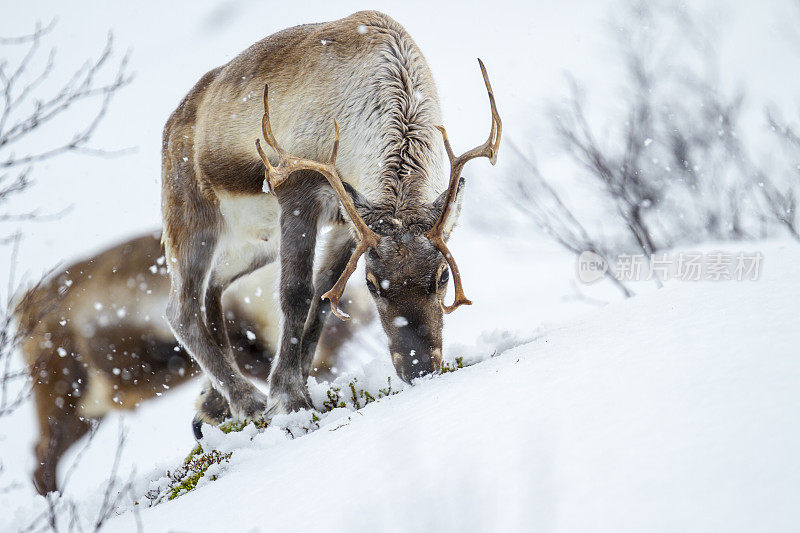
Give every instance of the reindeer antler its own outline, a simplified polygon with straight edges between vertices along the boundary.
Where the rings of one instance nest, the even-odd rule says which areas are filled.
[[[451,168],[449,185],[443,208],[436,222],[426,235],[435,246],[444,256],[452,270],[455,287],[455,299],[453,304],[449,306],[440,301],[444,313],[450,313],[463,304],[469,305],[472,303],[464,294],[460,273],[457,265],[452,255],[444,242],[443,231],[457,193],[461,172],[466,163],[472,159],[480,157],[487,157],[493,166],[496,162],[502,128],[502,123],[496,107],[493,91],[483,62],[478,59],[487,91],[491,108],[492,120],[489,137],[486,142],[456,157],[450,144],[445,128],[441,126],[436,126],[442,134],[446,151],[450,161]]]
[[[290,174],[299,170],[313,170],[323,175],[334,190],[359,234],[360,239],[343,272],[333,287],[321,296],[331,302],[332,312],[344,321],[351,317],[339,308],[339,301],[349,278],[355,270],[359,258],[368,248],[377,246],[380,237],[369,228],[357,211],[336,170],[335,165],[339,143],[339,125],[334,119],[334,142],[331,156],[327,162],[323,163],[290,155],[279,146],[272,132],[269,120],[268,83],[264,89],[264,114],[262,120],[262,129],[264,138],[269,146],[277,153],[278,161],[276,166],[271,165],[258,140],[255,141],[258,152],[266,167],[265,178],[270,191],[283,184]]]

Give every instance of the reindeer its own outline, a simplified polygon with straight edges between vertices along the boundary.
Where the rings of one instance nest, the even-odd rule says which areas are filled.
[[[461,172],[468,160],[484,156],[495,164],[501,135],[501,123],[486,70],[480,61],[493,119],[487,142],[456,157],[443,127],[435,81],[419,48],[402,26],[384,14],[367,10],[336,21],[293,27],[263,39],[223,66],[213,69],[201,78],[166,122],[163,140],[162,204],[164,240],[172,282],[166,316],[177,338],[209,377],[218,401],[228,403],[234,418],[252,420],[311,406],[306,381],[322,324],[331,312],[343,320],[349,317],[338,307],[342,292],[361,255],[365,255],[366,283],[378,309],[396,371],[405,382],[441,369],[443,314],[470,302],[465,296],[458,267],[446,244],[458,217],[463,196]],[[226,334],[219,298],[231,282],[250,271],[277,260],[280,264],[279,298],[283,317],[278,354],[269,377],[269,396],[263,394],[249,382],[235,363]],[[316,237],[322,228],[330,229],[331,239],[319,258],[315,258]],[[451,270],[455,286],[455,302],[449,306],[443,303]],[[263,136],[268,146],[253,151],[253,140]],[[439,134],[450,163],[449,180]],[[263,115],[260,132],[255,117]]]
[[[114,410],[133,410],[144,400],[165,394],[199,373],[200,369],[175,340],[164,317],[170,287],[158,231],[126,242],[62,269],[22,297],[16,311],[19,331],[24,331],[22,351],[30,370],[40,429],[39,438],[35,448],[38,465],[34,474],[34,485],[41,494],[56,490],[56,468],[63,453],[98,421]],[[274,294],[277,272],[268,267],[242,279],[227,292],[224,304],[227,335],[238,365],[248,376],[266,380],[278,340],[279,318]],[[318,365],[328,364],[333,354],[351,335],[351,327],[326,328],[321,343]],[[201,393],[199,413],[208,413],[213,423],[231,416],[225,404],[213,403],[213,398]],[[364,298],[349,294],[354,303],[350,308],[364,323],[369,321]]]

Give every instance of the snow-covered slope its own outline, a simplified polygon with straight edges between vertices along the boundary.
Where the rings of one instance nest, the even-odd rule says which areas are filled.
[[[725,243],[732,253],[748,247],[764,253],[764,275],[758,282],[682,283],[598,310],[594,300],[619,298],[612,287],[575,287],[574,258],[526,224],[487,232],[488,220],[507,209],[492,195],[516,161],[505,147],[496,169],[483,162],[471,163],[464,216],[451,242],[474,305],[446,317],[445,357],[487,355],[538,333],[536,340],[475,366],[432,379],[337,420],[329,416],[317,432],[292,440],[266,431],[237,451],[221,478],[171,502],[140,511],[144,531],[355,530],[506,530],[609,531],[694,530],[791,531],[800,515],[793,503],[800,501],[800,400],[797,266],[800,258],[796,245]],[[202,74],[269,33],[297,24],[336,18],[366,7],[387,11],[406,26],[420,45],[437,76],[447,125],[456,146],[465,148],[486,137],[485,93],[473,58],[481,56],[488,66],[504,122],[504,139],[535,146],[546,175],[569,178],[551,140],[549,104],[569,94],[563,73],[571,72],[586,86],[596,114],[617,99],[619,58],[606,31],[621,0],[550,2],[499,1],[447,3],[344,0],[303,5],[247,0],[200,0],[193,2],[70,3],[49,1],[6,3],[0,11],[0,35],[17,35],[58,15],[53,43],[59,47],[57,81],[98,52],[109,29],[114,29],[120,51],[130,46],[135,80],[116,100],[99,131],[98,148],[139,147],[121,158],[64,157],[39,167],[36,186],[14,205],[53,213],[72,203],[75,208],[58,222],[27,227],[17,271],[35,274],[155,226],[159,220],[160,133],[167,115]],[[792,2],[755,3],[706,0],[691,6],[725,15],[715,18],[728,41],[720,50],[723,64],[734,64],[755,102],[796,103],[797,54],[785,52],[783,36],[794,18]],[[118,474],[125,479],[135,465],[137,488],[182,460],[192,444],[189,423],[198,386],[195,381],[123,417],[129,435]],[[0,532],[23,530],[45,505],[29,485],[35,417],[30,402],[0,423]],[[114,454],[118,426],[113,419],[102,424],[89,449],[77,444],[62,462],[61,479],[81,451],[67,493],[78,505],[85,531],[91,529]],[[392,372],[381,333],[362,333],[343,352],[352,364]],[[108,531],[134,531],[134,513],[127,512],[108,523]],[[52,134],[72,135],[76,122],[68,121]],[[754,105],[758,129],[763,127],[762,106]],[[586,191],[577,191],[583,204],[595,201]],[[0,279],[5,280],[9,264],[0,260]]]
[[[800,331],[796,324],[800,289],[795,279],[800,257],[798,246],[777,244],[766,255],[763,278],[758,282],[675,283],[662,290],[611,306],[544,333],[534,341],[472,367],[426,381],[301,438],[277,442],[234,459],[223,477],[175,500],[140,512],[145,531],[437,531],[531,530],[594,531],[792,531],[800,518]],[[116,517],[109,530],[130,529],[131,514]]]

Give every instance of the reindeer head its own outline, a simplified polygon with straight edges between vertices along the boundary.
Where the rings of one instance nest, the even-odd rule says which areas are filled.
[[[407,227],[402,220],[379,221],[370,225],[379,235],[378,245],[364,253],[366,284],[374,300],[385,331],[388,337],[391,357],[399,376],[405,381],[440,370],[442,353],[443,301],[450,276],[450,269],[445,258],[419,226]],[[428,214],[436,213],[436,204],[423,207]]]
[[[334,145],[330,159],[323,163],[289,155],[279,147],[269,124],[268,87],[264,90],[265,113],[261,122],[265,141],[278,153],[278,165],[272,166],[257,139],[256,146],[266,168],[266,182],[271,190],[281,185],[290,174],[298,170],[309,169],[321,173],[333,188],[359,236],[359,241],[339,279],[321,298],[329,299],[333,313],[343,320],[351,318],[339,308],[339,301],[349,278],[355,270],[359,258],[365,254],[367,285],[376,303],[384,329],[389,339],[392,361],[400,377],[405,381],[441,370],[443,314],[453,312],[459,305],[472,303],[464,294],[459,268],[445,243],[455,222],[450,217],[464,182],[460,175],[464,166],[471,158],[486,157],[495,165],[502,127],[485,66],[478,59],[489,97],[492,116],[491,130],[486,142],[456,157],[443,126],[436,126],[442,134],[451,169],[448,189],[432,204],[420,209],[423,221],[406,226],[403,221],[379,218],[368,200],[341,180],[335,168],[339,142],[339,126],[334,120]],[[444,298],[451,274],[455,285],[455,299],[452,305],[445,305]]]

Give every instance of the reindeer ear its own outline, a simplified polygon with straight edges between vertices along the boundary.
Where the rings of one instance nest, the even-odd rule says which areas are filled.
[[[459,180],[458,186],[454,201],[455,204],[450,211],[448,218],[445,222],[443,230],[443,239],[447,241],[452,230],[457,224],[461,209],[463,198],[465,178],[461,177]],[[434,219],[437,219],[443,208],[446,196],[448,191],[446,190],[432,203],[432,208]]]
[[[356,209],[362,218],[373,209],[373,206],[369,199],[360,193],[352,186],[346,182],[342,182],[343,185],[346,191],[351,198]]]

